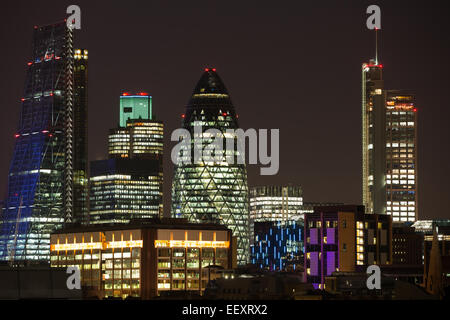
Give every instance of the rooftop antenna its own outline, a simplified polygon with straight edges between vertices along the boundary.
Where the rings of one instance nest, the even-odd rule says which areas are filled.
[[[375,27],[375,39],[376,45],[375,60],[375,64],[378,65],[378,29],[379,28]]]

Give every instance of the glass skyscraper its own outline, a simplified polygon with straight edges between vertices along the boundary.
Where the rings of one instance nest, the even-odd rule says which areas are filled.
[[[172,216],[176,218],[186,218],[192,222],[209,222],[223,224],[230,228],[237,239],[237,263],[241,265],[249,263],[249,221],[247,175],[245,164],[236,164],[223,157],[221,161],[204,161],[204,159],[190,163],[176,163],[172,191]],[[235,110],[227,90],[215,69],[206,68],[194,90],[186,108],[182,123],[183,128],[189,131],[192,137],[202,139],[201,147],[203,151],[214,140],[212,136],[204,131],[210,129],[218,129],[221,133],[221,138],[226,137],[227,140],[236,140],[236,136],[225,133],[225,129],[235,129],[239,127]],[[199,136],[194,137],[194,123],[202,125],[202,131]],[[241,156],[235,143],[235,149],[228,152],[235,159]],[[194,149],[194,138],[190,142]]]
[[[74,151],[73,156],[73,212],[74,220],[85,224],[87,222],[88,208],[88,86],[88,50],[82,49],[75,49],[74,54],[74,134],[73,147]]]
[[[368,213],[391,214],[394,222],[415,222],[418,218],[417,169],[417,111],[414,94],[408,91],[400,90],[385,90],[382,76],[383,66],[376,61],[372,60],[362,65],[362,143],[363,167],[363,203]]]
[[[74,101],[74,68],[73,31],[67,27],[65,21],[52,25],[35,27],[33,36],[32,55],[27,68],[24,92],[22,99],[20,122],[15,137],[15,145],[8,178],[8,192],[2,222],[0,241],[0,259],[18,262],[26,260],[48,261],[50,254],[50,234],[66,222],[73,222],[73,194],[74,142]]]
[[[127,223],[134,219],[141,219],[157,217],[163,217],[163,134],[164,128],[162,122],[154,119],[153,111],[151,107],[151,97],[145,93],[132,94],[126,92],[120,96],[120,106],[119,115],[121,119],[126,116],[125,126],[111,129],[109,133],[108,144],[108,160],[91,161],[90,196],[90,207],[89,224],[110,223]],[[124,109],[124,97],[126,97],[126,105],[128,109]],[[141,113],[135,108],[146,111]]]

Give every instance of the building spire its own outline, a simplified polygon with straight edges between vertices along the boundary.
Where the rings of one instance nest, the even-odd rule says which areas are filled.
[[[378,64],[378,29],[379,28],[375,27],[375,62],[377,66]]]

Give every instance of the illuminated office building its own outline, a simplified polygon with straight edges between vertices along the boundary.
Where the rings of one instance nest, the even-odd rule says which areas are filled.
[[[51,25],[34,27],[32,46],[32,55],[27,67],[24,92],[22,98],[20,122],[15,137],[15,145],[8,178],[8,190],[0,237],[0,259],[18,262],[26,260],[48,261],[50,254],[49,248],[50,234],[66,222],[77,221],[73,211],[74,199],[73,188],[74,170],[77,160],[73,157],[75,150],[78,132],[76,128],[76,108],[80,107],[83,83],[85,81],[75,67],[81,64],[74,61],[73,42],[73,31],[66,26],[66,21]],[[80,77],[74,78],[75,70]]]
[[[405,222],[409,221],[413,222],[418,219],[417,168],[417,114],[413,94],[404,91],[396,90],[387,90],[386,95],[386,188],[387,203],[386,208],[388,214],[392,215],[394,221]]]
[[[160,159],[162,162],[163,152],[163,131],[164,127],[162,121],[152,120],[127,120],[126,127],[111,129],[110,131],[108,143],[109,158],[141,158]]]
[[[79,222],[86,223],[88,215],[88,51],[84,49],[75,49],[74,54],[74,97],[73,101],[74,107],[74,132],[73,147],[74,151],[73,156],[73,212],[74,220]]]
[[[305,251],[304,266],[306,273],[306,280],[317,288],[322,289],[325,282],[325,277],[330,276],[334,271],[355,272],[359,268],[375,264],[379,265],[392,264],[392,220],[390,216],[379,214],[366,214],[364,206],[344,205],[345,206],[316,207],[315,212],[305,214],[304,225],[304,241]]]
[[[66,228],[51,235],[51,267],[77,266],[80,270],[81,284],[86,296],[99,298],[116,297],[125,298],[129,296],[150,299],[169,291],[195,292],[202,294],[211,278],[209,271],[210,266],[219,266],[224,269],[231,269],[235,258],[231,231],[224,226],[209,224],[190,224],[184,219],[156,219],[145,221],[140,221],[125,225],[101,225],[78,228]]]
[[[144,92],[133,93],[125,92],[120,97],[120,106],[119,127],[126,127],[127,120],[141,119],[146,120],[152,119],[153,112],[152,107],[152,97]]]
[[[299,221],[288,221],[284,220],[276,222],[275,221],[257,222],[254,223],[254,238],[251,247],[251,263],[264,270],[273,271],[292,271],[301,270],[299,267],[303,266],[303,252],[304,248],[303,241],[303,228],[304,230],[303,220]]]
[[[162,200],[162,176],[160,173],[160,165],[157,160],[145,159],[110,159],[106,160],[91,161],[90,196],[90,205],[89,224],[110,223],[127,223],[134,219],[142,219],[162,216],[163,205]]]
[[[194,160],[189,163],[176,163],[172,192],[172,216],[176,218],[181,217],[186,218],[192,222],[210,222],[222,224],[230,228],[237,239],[237,246],[238,264],[242,265],[249,262],[249,224],[247,174],[245,164],[237,164],[236,160],[242,156],[236,146],[237,137],[233,134],[225,133],[225,129],[235,129],[239,127],[235,110],[227,90],[215,69],[206,68],[194,90],[186,108],[186,112],[182,116],[182,125],[196,140],[203,139],[201,146],[203,150],[214,140],[212,136],[204,131],[208,129],[218,129],[222,134],[223,140],[234,141],[234,150],[220,161],[207,161],[211,159]],[[200,124],[202,128],[201,136],[194,136],[194,123]],[[192,138],[191,143],[191,151],[183,150],[181,157],[186,157],[185,151],[189,154],[194,154],[195,144]],[[235,159],[234,164],[227,160],[229,156]]]
[[[386,135],[386,116],[385,107],[384,84],[382,77],[382,65],[373,60],[362,65],[362,131],[363,185],[363,203],[368,213],[373,213],[386,214],[386,201],[385,170],[386,157],[385,153]]]
[[[249,193],[250,225],[249,223],[250,243],[252,244],[255,238],[254,225],[257,222],[270,222],[293,221],[298,221],[303,220],[304,213],[305,211],[303,207],[303,192],[301,186],[260,186],[250,188]]]
[[[303,203],[302,188],[299,186],[262,186],[250,188],[250,220],[255,222],[262,221],[275,221],[298,220],[303,219]]]
[[[388,214],[393,216],[393,222],[415,222],[418,216],[417,173],[417,114],[413,94],[400,90],[385,90],[382,76],[383,66],[373,60],[362,65],[362,114],[363,202],[368,213]]]
[[[89,216],[91,224],[106,223],[127,223],[133,219],[142,219],[162,216],[163,212],[163,122],[154,119],[153,113],[145,115],[145,119],[140,118],[143,114],[133,112],[135,106],[144,103],[140,100],[144,98],[149,102],[150,109],[143,108],[152,112],[151,106],[151,97],[143,93],[132,95],[125,93],[120,97],[121,103],[119,113],[122,119],[125,110],[130,117],[135,116],[140,119],[127,118],[125,126],[110,130],[108,141],[108,160],[91,161],[90,196],[90,212]],[[123,97],[126,103],[124,106]]]

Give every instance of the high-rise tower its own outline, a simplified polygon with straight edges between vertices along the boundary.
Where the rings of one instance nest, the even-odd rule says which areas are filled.
[[[74,60],[74,98],[73,102],[74,106],[74,118],[73,163],[73,216],[75,221],[86,223],[88,212],[88,122],[88,51],[84,49],[75,49]]]
[[[362,65],[362,144],[363,148],[362,153],[363,157],[363,203],[368,213],[386,213],[385,206],[386,200],[385,177],[385,148],[386,132],[385,117],[386,119],[384,84],[382,76],[382,65],[373,60]]]
[[[162,122],[154,119],[151,101],[152,97],[146,93],[142,92],[136,94],[124,93],[120,96],[120,105],[119,118],[125,121],[124,125],[110,130],[108,144],[108,160],[91,161],[90,196],[90,207],[89,224],[112,223],[127,223],[134,219],[142,219],[156,217],[162,217],[163,211],[163,135],[164,127]]]
[[[73,96],[74,88],[73,73],[74,69],[73,36],[72,30],[67,27],[65,21],[52,25],[35,27],[33,37],[32,58],[28,63],[20,120],[17,133],[15,135],[15,145],[9,173],[7,198],[3,217],[0,239],[0,259],[13,261],[34,260],[48,261],[50,253],[50,234],[64,223],[73,221],[73,169],[74,105]]]
[[[181,217],[186,218],[193,222],[209,222],[223,224],[230,228],[237,239],[237,261],[240,266],[249,262],[249,220],[247,174],[245,164],[230,163],[226,158],[221,161],[205,161],[201,159],[190,164],[182,163],[175,164],[175,169],[172,192],[172,216],[177,218]],[[222,134],[222,138],[226,136],[225,130],[238,128],[237,116],[227,90],[215,69],[206,68],[194,90],[183,115],[183,128],[187,129],[193,138],[191,152],[195,147],[194,138],[200,138],[204,141],[201,144],[202,150],[213,141],[212,136],[204,131],[211,129],[218,129]],[[202,125],[201,137],[194,135],[194,124]],[[230,151],[233,158],[239,157],[238,150],[235,142],[235,149]],[[227,135],[227,139],[236,139]]]
[[[417,169],[417,117],[414,94],[404,90],[385,90],[382,77],[382,66],[371,59],[371,63],[364,63],[362,67],[362,109],[363,201],[367,213],[390,214],[395,222],[415,222],[418,218]]]

